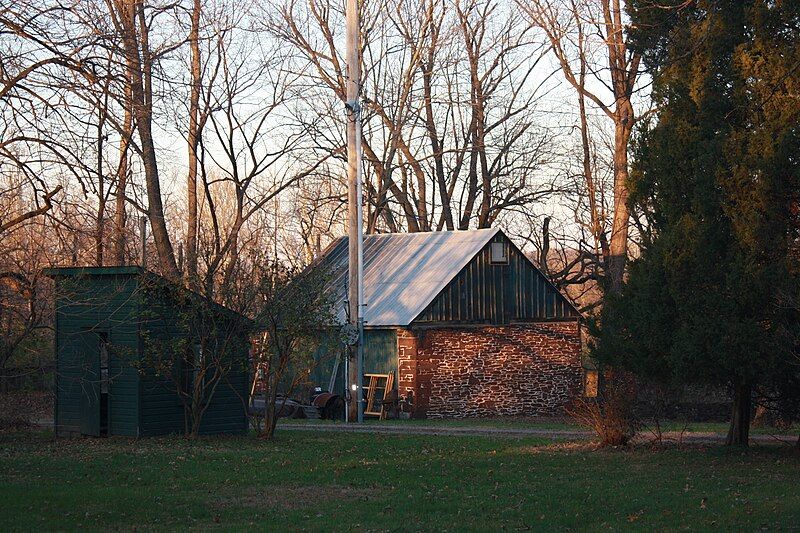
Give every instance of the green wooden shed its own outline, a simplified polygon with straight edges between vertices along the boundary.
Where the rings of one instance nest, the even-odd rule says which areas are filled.
[[[247,429],[246,403],[248,396],[249,357],[251,320],[142,268],[126,267],[55,268],[45,271],[55,281],[55,431],[58,436],[81,435],[101,436],[118,435],[134,437],[187,432],[197,419],[199,434],[242,433]]]

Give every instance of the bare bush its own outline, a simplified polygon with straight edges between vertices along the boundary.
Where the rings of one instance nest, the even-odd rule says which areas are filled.
[[[607,371],[603,374],[602,384],[596,398],[582,397],[577,398],[567,410],[567,414],[573,418],[577,423],[594,431],[599,438],[601,447],[610,446],[624,446],[628,444],[635,434],[638,428],[638,424],[634,413],[634,407],[636,396],[636,383],[632,375],[626,373]]]

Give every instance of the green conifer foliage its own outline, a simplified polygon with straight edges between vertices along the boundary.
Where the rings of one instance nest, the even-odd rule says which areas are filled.
[[[800,394],[798,383],[798,237],[798,187],[800,183],[800,3],[785,1],[674,1],[631,0],[627,6],[635,29],[632,38],[652,76],[656,115],[637,136],[631,177],[632,207],[648,221],[641,257],[631,263],[624,292],[608,298],[598,322],[595,356],[602,362],[627,368],[647,377],[673,382],[697,382],[730,386],[735,398],[728,444],[747,444],[752,397],[782,398]]]

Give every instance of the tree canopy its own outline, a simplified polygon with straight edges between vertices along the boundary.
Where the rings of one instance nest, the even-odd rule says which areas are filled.
[[[769,391],[798,373],[797,343],[798,321],[798,185],[800,181],[800,6],[792,2],[724,1],[672,2],[672,6],[645,0],[633,0],[628,4],[633,26],[632,41],[653,78],[653,94],[658,111],[653,121],[638,133],[631,176],[631,207],[648,222],[641,257],[632,263],[622,295],[608,297],[600,319],[595,354],[600,361],[627,368],[642,375],[673,382],[691,381],[731,386],[735,398],[729,443],[746,443],[752,391]]]

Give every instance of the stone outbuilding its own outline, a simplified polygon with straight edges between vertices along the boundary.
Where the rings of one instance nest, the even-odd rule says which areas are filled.
[[[518,416],[546,416],[562,414],[564,406],[585,389],[581,353],[580,312],[499,228],[468,231],[447,231],[426,233],[369,235],[364,237],[364,373],[394,373],[398,396],[412,399],[414,418],[455,418],[509,415]],[[318,264],[329,272],[341,322],[345,322],[348,244],[345,236],[327,247]],[[315,373],[323,383],[324,367]]]

